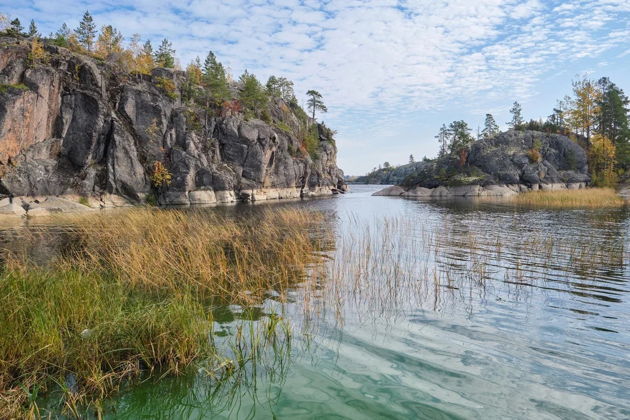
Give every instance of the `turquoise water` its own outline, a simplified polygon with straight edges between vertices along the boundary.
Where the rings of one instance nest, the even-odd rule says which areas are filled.
[[[234,356],[229,346],[240,333],[249,336],[271,316],[286,326],[244,369],[220,384],[202,367],[186,375],[128,386],[105,404],[105,418],[129,419],[148,418],[178,419],[225,418],[234,419],[309,418],[544,419],[630,419],[630,278],[628,246],[630,215],[627,210],[550,210],[518,209],[508,205],[459,201],[425,202],[370,195],[378,186],[355,186],[352,193],[335,198],[273,205],[324,211],[327,221],[316,234],[328,238],[327,262],[313,267],[307,278],[283,302],[273,290],[264,304],[256,308],[218,308],[213,338],[227,357]],[[211,209],[244,218],[272,204]],[[53,252],[58,243],[46,244],[44,252]]]

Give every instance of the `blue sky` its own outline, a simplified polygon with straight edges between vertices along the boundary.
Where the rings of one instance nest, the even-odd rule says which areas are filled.
[[[197,56],[203,57],[212,49],[236,78],[246,68],[264,81],[271,74],[286,76],[295,82],[297,96],[302,102],[307,89],[316,89],[322,93],[330,111],[320,118],[337,131],[338,164],[349,174],[363,174],[384,161],[394,164],[406,163],[410,153],[418,158],[436,155],[437,145],[434,136],[442,123],[464,118],[474,130],[483,123],[485,112],[493,113],[500,124],[509,120],[508,110],[515,99],[522,103],[525,118],[547,117],[558,99],[571,92],[571,79],[585,75],[594,78],[608,76],[630,94],[630,0],[582,0],[560,1],[522,0],[335,0],[321,1],[299,0],[191,0],[176,2],[153,0],[0,0],[0,12],[28,23],[33,17],[43,33],[55,32],[63,22],[75,29],[84,10],[89,9],[98,25],[112,24],[128,37],[137,33],[157,44],[164,36],[172,40],[182,67]]]

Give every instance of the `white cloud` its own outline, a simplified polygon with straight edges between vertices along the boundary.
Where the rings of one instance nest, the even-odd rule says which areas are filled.
[[[536,94],[538,86],[547,75],[568,69],[580,58],[592,58],[610,62],[627,55],[617,50],[617,57],[604,57],[607,51],[626,46],[630,33],[630,2],[626,0],[576,0],[549,2],[534,0],[334,0],[325,1],[283,0],[192,0],[173,6],[172,2],[149,0],[96,0],[92,1],[48,0],[0,0],[0,9],[24,19],[34,18],[46,33],[56,30],[64,21],[74,28],[84,9],[90,9],[99,25],[111,23],[128,35],[140,33],[156,42],[163,37],[171,38],[183,64],[212,49],[237,75],[246,68],[264,79],[272,74],[285,75],[295,80],[298,93],[314,88],[323,93],[331,111],[328,118],[341,128],[340,137],[365,138],[377,145],[376,128],[397,120],[402,110],[419,111],[446,109],[453,106],[473,110],[493,107],[500,98],[525,98]]]

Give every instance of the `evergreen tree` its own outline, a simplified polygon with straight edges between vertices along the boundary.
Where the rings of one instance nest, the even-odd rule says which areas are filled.
[[[513,104],[512,109],[511,107],[510,112],[512,115],[512,119],[508,124],[510,128],[514,129],[518,129],[523,125],[524,121],[522,115],[522,109],[520,104],[516,101]]]
[[[85,47],[89,51],[91,51],[94,44],[94,41],[97,33],[95,24],[92,17],[88,11],[86,11],[83,16],[81,23],[80,21],[79,27],[75,30],[79,43]]]
[[[413,164],[415,161],[413,154],[410,154],[409,159],[409,164]]]
[[[322,95],[317,91],[313,90],[309,90],[306,94],[310,97],[307,101],[307,105],[308,109],[312,111],[312,119],[315,120],[316,111],[327,112],[327,108],[324,104],[322,99]]]
[[[58,46],[64,47],[68,47],[68,42],[72,34],[72,32],[65,22],[64,22],[58,31],[50,37],[53,38],[53,43]]]
[[[33,37],[41,37],[41,36],[38,31],[37,27],[34,20],[31,20],[29,27],[28,36],[32,38]]]
[[[175,64],[175,60],[174,57],[175,51],[172,47],[172,43],[168,41],[168,39],[164,38],[157,51],[155,52],[154,59],[157,66],[167,68],[173,68]]]
[[[239,94],[239,100],[247,113],[250,113],[256,116],[260,116],[267,106],[268,98],[266,91],[254,75],[247,72],[247,69],[241,76],[239,80],[240,85]]]
[[[231,94],[225,68],[216,58],[215,54],[210,50],[203,64],[203,81],[204,85],[208,90],[206,106],[212,104],[215,106],[220,106],[225,101],[231,99]]]
[[[435,137],[438,141],[440,147],[439,152],[439,156],[441,157],[446,155],[448,150],[450,134],[449,130],[445,124],[443,124],[440,129],[438,133]]]
[[[292,81],[289,80],[284,77],[276,77],[272,75],[269,78],[266,84],[266,87],[269,95],[273,97],[277,97],[282,99],[288,103],[292,102],[295,98],[294,90],[293,89],[294,85]]]
[[[471,130],[466,122],[462,120],[457,121],[453,121],[449,126],[448,131],[450,135],[450,144],[449,146],[451,154],[458,154],[463,150],[468,148],[474,141],[474,139],[471,134]]]
[[[143,53],[149,55],[153,56],[153,48],[150,40],[148,40],[144,43],[143,48]]]
[[[488,113],[485,117],[484,128],[481,133],[481,137],[485,139],[492,137],[500,132],[499,127],[494,118],[493,115]]]
[[[10,23],[9,27],[6,29],[5,34],[8,36],[15,37],[19,37],[23,35],[23,31],[24,29],[19,19],[15,17]]]
[[[597,133],[611,140],[617,149],[616,158],[619,166],[625,169],[630,168],[630,126],[628,116],[630,101],[623,91],[613,83],[606,76],[597,82],[598,86],[601,91],[601,95],[597,102],[598,112],[596,119]]]

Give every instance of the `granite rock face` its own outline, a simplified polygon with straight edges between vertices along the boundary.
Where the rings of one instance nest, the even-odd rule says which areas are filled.
[[[576,189],[585,187],[590,180],[585,149],[565,136],[533,131],[517,131],[511,130],[487,139],[477,141],[472,144],[464,161],[452,156],[446,156],[433,160],[413,164],[415,171],[409,175],[401,182],[399,187],[379,191],[376,195],[389,195],[411,197],[496,196],[505,196],[532,190]]]
[[[207,203],[236,200],[247,196],[251,199],[266,197],[265,190],[274,191],[269,197],[323,195],[346,189],[342,171],[336,166],[336,147],[330,130],[318,124],[319,142],[317,153],[311,158],[294,132],[285,128],[295,126],[296,117],[288,105],[277,99],[270,101],[270,121],[246,120],[241,114],[214,116],[181,101],[181,93],[184,77],[182,72],[166,69],[155,69],[151,75],[135,75],[117,71],[107,64],[63,48],[45,46],[51,58],[47,64],[29,65],[29,42],[3,39],[3,46],[0,51],[0,199],[4,196],[47,196],[124,197],[127,201],[140,202],[155,189],[150,181],[154,162],[161,162],[173,176],[167,190],[160,192],[160,201],[169,204]],[[165,91],[160,81],[171,81],[175,91]]]
[[[491,185],[524,185],[530,187],[534,185],[588,183],[589,178],[586,152],[576,143],[564,136],[533,131],[518,131],[510,130],[490,138],[473,142],[463,165],[457,157],[447,156],[430,161],[417,164],[415,172],[407,177],[401,184],[408,188],[419,186],[426,188],[449,187],[472,185],[486,186]]]

